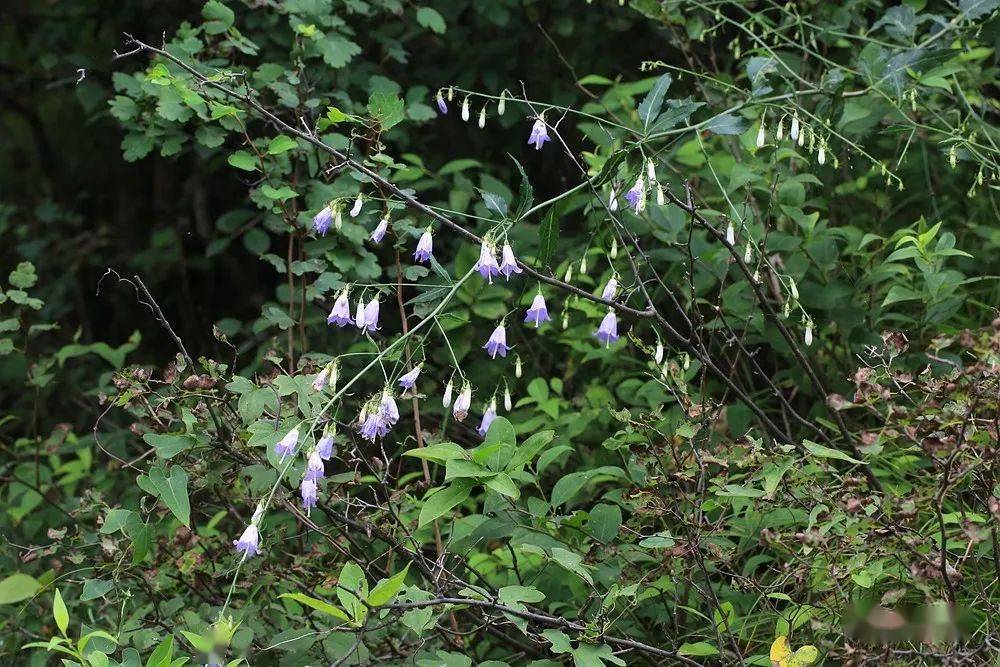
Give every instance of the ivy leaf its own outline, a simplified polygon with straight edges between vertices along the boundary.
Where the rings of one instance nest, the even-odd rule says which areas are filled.
[[[156,466],[149,471],[148,479],[153,488],[160,499],[181,523],[190,529],[190,507],[188,495],[188,474],[181,466],[170,466],[168,476],[162,467]]]

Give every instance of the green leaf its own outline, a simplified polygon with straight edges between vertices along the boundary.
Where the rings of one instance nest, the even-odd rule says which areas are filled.
[[[364,572],[360,566],[352,562],[348,562],[342,568],[338,578],[336,593],[341,604],[348,612],[357,626],[362,623],[367,611],[361,600],[367,599],[369,591],[367,582]]]
[[[389,578],[381,580],[372,590],[367,599],[368,604],[375,607],[390,603],[394,600],[404,585],[410,563],[407,563],[406,567],[400,572]]]
[[[257,160],[248,151],[239,150],[229,155],[227,161],[232,166],[247,171],[253,171],[257,170],[258,166]]]
[[[533,203],[533,189],[523,167],[516,159],[511,156],[521,176],[521,178],[515,211],[512,217],[516,220],[520,219]]]
[[[149,471],[148,479],[155,493],[180,522],[190,529],[190,507],[187,488],[189,479],[186,471],[181,466],[170,466],[168,476],[162,467],[156,466]]]
[[[443,34],[446,30],[446,24],[442,16],[434,9],[430,7],[420,7],[417,11],[416,16],[418,24],[433,31],[438,34]]]
[[[292,138],[286,135],[282,134],[271,139],[268,146],[268,153],[272,155],[277,155],[296,148],[298,147],[297,142]]]
[[[666,93],[672,82],[672,76],[667,72],[658,78],[650,91],[639,105],[637,111],[645,133],[648,131],[653,121],[660,112]]]
[[[370,97],[367,107],[370,115],[377,121],[383,130],[387,130],[401,122],[405,116],[405,106],[403,100],[393,93],[382,91],[376,91]]]
[[[678,654],[688,656],[710,656],[719,654],[718,649],[712,644],[705,642],[696,642],[692,643],[683,643],[678,649]]]
[[[332,68],[339,68],[344,66],[353,59],[353,57],[361,53],[361,47],[355,43],[336,33],[328,35],[317,43],[317,47],[322,55],[324,61]]]
[[[468,454],[465,449],[455,443],[447,442],[420,448],[418,448],[404,452],[403,455],[429,460],[437,463],[444,464],[453,459],[468,459]]]
[[[210,0],[202,7],[202,15],[205,20],[217,22],[223,26],[223,31],[232,26],[235,20],[235,15],[233,11],[217,0]]]
[[[552,550],[552,559],[558,564],[564,568],[577,574],[589,584],[593,585],[593,579],[583,562],[583,558],[580,554],[555,546]]]
[[[214,648],[214,642],[210,639],[196,633],[184,630],[180,630],[181,633],[196,650],[206,654],[210,653]]]
[[[33,577],[29,575],[21,573],[15,573],[0,581],[0,605],[17,603],[30,598],[34,596],[41,587],[41,584]]]
[[[512,471],[522,468],[533,460],[537,454],[553,440],[555,433],[551,429],[533,434],[518,447],[505,468],[506,471]]]
[[[53,617],[61,633],[65,636],[67,631],[69,622],[69,614],[60,592],[57,588],[54,593],[53,610]]]
[[[731,114],[720,114],[708,120],[703,129],[718,135],[739,135],[746,131],[748,126],[747,122],[741,117]]]
[[[540,267],[550,268],[555,252],[559,233],[558,220],[558,216],[555,205],[549,208],[549,209],[539,228],[539,254],[538,258]]]
[[[282,185],[280,188],[275,188],[269,184],[265,184],[261,186],[260,191],[264,196],[271,200],[282,201],[297,197],[298,193],[286,185]]]
[[[418,522],[418,527],[423,527],[448,512],[456,506],[463,502],[469,497],[471,490],[475,485],[475,481],[463,478],[458,480],[451,485],[435,492],[426,499],[420,512]]]
[[[351,618],[342,610],[334,605],[319,599],[311,597],[301,593],[286,593],[279,595],[279,598],[287,598],[325,614],[332,616],[346,622],[350,622]]]
[[[28,289],[35,285],[37,281],[37,276],[34,265],[30,262],[20,262],[17,266],[9,275],[9,281],[12,286],[19,289],[24,290]]]
[[[85,579],[82,593],[79,599],[83,602],[101,598],[114,587],[114,582],[97,579]]]
[[[122,509],[110,509],[107,513],[99,532],[102,534],[111,534],[123,529],[129,519],[133,514],[132,510]]]
[[[856,459],[838,450],[824,446],[809,440],[804,440],[803,445],[805,449],[815,456],[823,458],[829,458],[836,459],[856,464],[864,465],[864,462]]]
[[[485,481],[485,486],[505,496],[515,499],[520,498],[520,490],[510,477],[504,473],[499,473]]]
[[[195,438],[188,434],[158,434],[148,433],[143,436],[143,440],[155,448],[157,456],[162,459],[169,459],[177,454],[193,447],[196,443]]]

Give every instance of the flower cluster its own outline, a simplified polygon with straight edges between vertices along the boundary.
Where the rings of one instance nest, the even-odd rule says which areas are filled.
[[[358,431],[363,438],[372,442],[379,438],[384,438],[398,421],[400,417],[397,405],[389,387],[387,387],[378,395],[374,396],[364,405],[358,418]]]

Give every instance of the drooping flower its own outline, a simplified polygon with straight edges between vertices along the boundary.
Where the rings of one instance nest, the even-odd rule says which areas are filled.
[[[804,341],[806,346],[811,346],[813,339],[813,325],[812,321],[808,321],[806,325],[804,337]]]
[[[735,230],[732,222],[729,222],[726,229],[726,240],[727,244],[731,246],[735,244]]]
[[[665,193],[663,187],[657,182],[656,193],[656,201],[658,206],[663,206],[665,203]]]
[[[505,385],[503,398],[504,402],[504,407],[505,411],[510,412],[513,406],[511,394],[508,386]]]
[[[468,96],[463,99],[461,110],[461,116],[463,121],[468,122],[470,117],[469,100]]]
[[[664,348],[661,341],[657,340],[657,343],[654,352],[654,359],[657,364],[661,363],[663,359],[664,353]]]
[[[646,192],[644,175],[640,174],[632,187],[626,192],[625,197],[636,213],[640,213],[644,210],[646,201]]]
[[[448,110],[447,104],[446,104],[441,91],[439,90],[436,95],[436,100],[437,106],[441,114],[443,115],[447,114]]]
[[[354,321],[355,326],[363,330],[365,327],[365,306],[363,300],[359,298],[356,310]]]
[[[308,478],[304,478],[301,483],[300,490],[301,491],[302,505],[308,516],[312,507],[315,507],[318,499],[318,487],[316,481],[312,480]]]
[[[491,356],[494,360],[498,353],[501,357],[505,357],[510,348],[506,343],[506,336],[505,325],[501,322],[494,330],[486,343],[483,347]]]
[[[481,110],[478,119],[478,126],[481,130],[485,127],[486,121],[486,110],[485,105]]]
[[[323,460],[318,451],[314,449],[310,454],[308,458],[305,473],[305,479],[316,481],[323,478],[325,475]]]
[[[486,434],[490,426],[497,417],[495,401],[491,401],[484,413],[480,425],[477,430],[481,437],[485,437]]]
[[[520,356],[518,355],[515,360],[515,378],[522,378],[522,362]]]
[[[506,89],[501,92],[497,110],[499,115],[503,115],[505,113],[506,105],[506,94],[507,92]]]
[[[330,372],[330,367],[326,365],[316,376],[312,384],[313,389],[318,392],[323,390],[326,387]]]
[[[399,420],[400,416],[396,402],[389,389],[387,387],[383,392],[380,405],[380,411],[385,422],[390,426],[394,425]]]
[[[422,235],[419,240],[413,255],[414,259],[419,262],[428,262],[432,256],[433,248],[433,240],[431,230],[428,228]]]
[[[766,141],[766,134],[765,123],[762,117],[761,121],[756,139],[756,147],[761,148],[765,145]]]
[[[352,323],[349,300],[348,290],[346,288],[340,292],[327,319],[327,324],[335,324],[341,327],[346,326]]]
[[[452,400],[453,388],[453,382],[449,380],[445,388],[442,399],[442,403],[443,407],[448,408],[451,404]]]
[[[351,209],[350,212],[351,217],[357,217],[360,213],[362,209],[363,203],[363,194],[359,192]]]
[[[422,368],[422,364],[418,364],[409,372],[399,378],[398,383],[404,391],[413,388]]]
[[[607,301],[611,301],[616,297],[618,286],[618,281],[613,275],[607,283],[602,291],[601,298]]]
[[[332,459],[333,451],[334,438],[333,434],[326,434],[321,437],[316,446],[316,450],[320,458],[325,461]]]
[[[548,321],[551,319],[548,313],[544,297],[540,292],[534,298],[531,305],[526,312],[525,322],[533,322],[536,328],[540,327],[541,323]]]
[[[466,382],[454,403],[453,410],[453,414],[456,420],[460,422],[464,421],[468,414],[471,404],[471,395],[472,391],[470,383]]]
[[[328,205],[318,212],[313,218],[313,227],[316,232],[321,235],[325,235],[327,232],[333,220],[333,209]]]
[[[299,435],[298,428],[293,428],[276,444],[275,449],[276,454],[280,456],[281,463],[289,456],[293,455],[296,448]]]
[[[797,113],[792,117],[791,126],[789,135],[791,140],[794,142],[799,139],[800,131],[800,122]]]
[[[609,200],[608,209],[613,213],[617,211],[619,207],[618,195],[615,189],[612,189]]]
[[[377,244],[381,243],[388,229],[389,219],[388,215],[385,215],[380,221],[372,233],[370,237],[373,242]]]
[[[252,523],[246,527],[239,539],[233,541],[236,551],[243,554],[243,558],[251,557],[259,554],[260,533],[256,524]]]
[[[545,142],[550,141],[550,137],[548,136],[547,127],[543,116],[539,116],[533,123],[527,143],[534,146],[536,150],[540,150],[543,146]]]
[[[518,265],[511,247],[507,242],[503,246],[501,256],[502,254],[499,270],[506,278],[508,281],[512,273],[521,274],[522,270]]]
[[[370,333],[379,329],[378,323],[379,313],[379,302],[377,297],[373,297],[364,308],[364,324],[363,328]]]
[[[495,247],[487,241],[484,241],[481,247],[480,257],[474,268],[479,272],[482,277],[492,284],[492,277],[500,274],[499,266],[497,263]]]
[[[594,334],[599,340],[609,348],[611,343],[616,342],[619,337],[617,330],[617,319],[614,311],[609,309],[608,313],[604,317],[598,329]]]

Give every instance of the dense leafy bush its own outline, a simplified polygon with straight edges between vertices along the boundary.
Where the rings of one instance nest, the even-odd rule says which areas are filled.
[[[82,0],[40,12],[20,8],[0,35],[12,76],[2,115],[10,137],[0,229],[7,280],[0,293],[0,371],[4,498],[0,619],[5,663],[152,666],[192,663],[498,665],[983,663],[996,658],[1000,559],[997,466],[1000,331],[997,202],[997,0],[874,2],[552,2],[402,3],[395,0],[295,0],[111,7]]]

